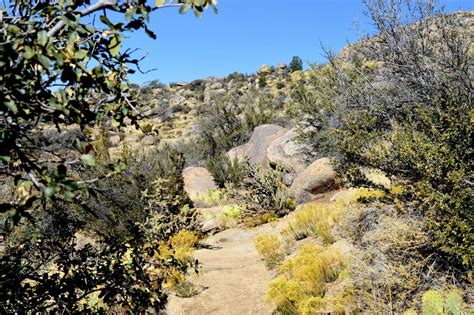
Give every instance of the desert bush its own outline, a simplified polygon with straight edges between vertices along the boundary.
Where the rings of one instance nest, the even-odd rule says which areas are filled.
[[[235,82],[240,82],[245,81],[246,77],[245,75],[239,72],[233,72],[226,77],[226,81],[228,82],[232,80],[237,81]]]
[[[458,290],[451,290],[445,293],[440,291],[434,290],[430,290],[425,292],[422,296],[422,314],[442,314],[459,315],[464,313],[462,302],[462,296]]]
[[[282,182],[281,177],[281,172],[272,169],[266,170],[254,165],[247,164],[245,166],[245,177],[240,183],[237,190],[233,192],[233,197],[238,201],[242,208],[244,216],[256,217],[266,213],[272,213],[278,216],[283,216],[295,208],[295,202],[290,196],[286,187]]]
[[[176,295],[182,298],[189,298],[196,295],[200,293],[200,288],[194,284],[188,281],[184,281],[179,283],[174,287],[174,293],[175,291]]]
[[[301,58],[297,56],[294,56],[290,62],[289,67],[289,71],[292,72],[299,71],[303,70],[303,63]]]
[[[288,227],[284,230],[284,234],[296,240],[304,239],[310,236],[317,237],[321,237],[325,243],[329,243],[333,241],[333,238],[330,232],[331,226],[338,221],[342,211],[345,211],[340,206],[329,204],[310,204],[305,206],[296,213],[294,218],[289,222]]]
[[[212,189],[207,192],[207,194],[198,194],[197,197],[198,200],[201,201],[209,206],[214,206],[220,204],[221,204],[227,201],[227,191],[224,189]]]
[[[295,93],[299,94],[300,112],[303,116],[302,135],[318,153],[326,150],[336,156],[339,162],[339,169],[352,184],[373,186],[363,175],[361,168],[378,169],[397,181],[403,183],[406,191],[399,199],[403,202],[416,202],[428,223],[428,228],[434,244],[434,250],[445,257],[449,265],[454,264],[465,270],[471,266],[474,255],[474,217],[470,207],[474,201],[472,171],[473,137],[472,118],[472,82],[469,78],[472,71],[469,54],[471,39],[468,29],[472,19],[469,13],[440,15],[433,1],[424,1],[415,6],[409,1],[374,0],[367,1],[368,11],[380,34],[350,47],[338,58],[330,58],[330,65],[314,69],[315,73],[327,72],[309,84],[309,88],[299,86]]]
[[[245,174],[244,171],[244,164],[238,161],[237,159],[231,160],[225,152],[223,153],[219,153],[206,159],[206,166],[209,171],[212,175],[216,184],[221,188],[223,188],[230,185],[234,187],[238,185],[243,179]]]
[[[259,88],[263,88],[267,86],[267,81],[266,74],[264,73],[260,73],[257,80]]]
[[[285,246],[282,240],[280,240],[278,235],[274,234],[264,234],[257,237],[254,243],[255,247],[257,251],[262,257],[266,264],[269,269],[273,269],[275,267],[284,259],[285,255]]]
[[[313,314],[324,310],[328,303],[323,299],[325,292],[325,284],[336,280],[344,265],[342,257],[337,248],[330,248],[326,249],[321,246],[313,244],[308,244],[301,247],[295,256],[284,261],[279,269],[279,276],[269,284],[268,295],[268,299],[277,305],[277,311],[286,314]],[[333,305],[338,305],[333,301]]]

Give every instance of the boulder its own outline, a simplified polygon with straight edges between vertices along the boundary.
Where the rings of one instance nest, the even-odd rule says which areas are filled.
[[[322,193],[334,187],[336,183],[336,173],[329,158],[322,158],[315,161],[299,173],[297,175],[289,191],[292,196],[294,196],[297,203],[301,203],[309,201],[315,198],[317,194]]]
[[[156,140],[157,139],[153,136],[151,135],[147,135],[143,137],[140,142],[143,145],[151,145],[155,144]]]
[[[208,195],[209,191],[217,188],[213,177],[207,169],[203,167],[186,167],[183,172],[183,181],[184,179],[185,190],[193,202],[195,207],[201,207],[206,206],[199,198],[200,195]]]
[[[267,149],[267,156],[270,164],[272,165],[279,166],[288,171],[297,173],[303,170],[305,167],[304,159],[301,152],[302,145],[296,143],[296,139],[297,135],[296,129],[291,129],[281,136],[277,138],[271,142]]]
[[[273,69],[269,66],[265,64],[264,64],[262,65],[261,65],[258,71],[259,74],[264,74],[262,75],[271,74],[273,71]]]
[[[240,162],[244,161],[247,157],[247,144],[243,144],[232,149],[227,153],[230,160],[232,161],[236,159]]]
[[[250,163],[264,166],[268,165],[267,150],[270,144],[276,139],[280,137],[285,134],[289,130],[277,125],[268,124],[264,125],[261,125],[255,128],[249,141],[245,149],[246,156]]]
[[[207,88],[204,91],[203,95],[204,99],[204,102],[208,102],[226,94],[226,90],[222,88],[223,89],[218,89],[214,90]]]

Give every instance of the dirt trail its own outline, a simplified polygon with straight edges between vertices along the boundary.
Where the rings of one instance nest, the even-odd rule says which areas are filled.
[[[274,276],[274,272],[267,269],[254,247],[254,240],[258,235],[280,229],[282,225],[281,221],[277,223],[263,225],[253,229],[237,228],[229,229],[216,234],[205,239],[203,243],[210,247],[197,250],[195,256],[203,266],[199,276],[189,278],[191,282],[204,288],[198,295],[188,298],[181,298],[171,295],[167,310],[169,314],[194,314],[198,315],[209,314],[259,314],[271,314],[274,309],[273,305],[266,303],[265,298],[268,284]]]
[[[207,248],[197,249],[194,256],[203,265],[199,275],[190,277],[190,282],[205,289],[201,293],[189,298],[181,298],[174,295],[170,295],[166,313],[170,315],[205,315],[209,314],[220,315],[243,315],[247,314],[260,315],[271,314],[276,307],[265,301],[268,284],[276,275],[275,271],[268,270],[255,249],[254,242],[257,236],[267,233],[277,233],[287,226],[287,223],[300,208],[299,206],[295,211],[275,222],[266,224],[250,229],[238,227],[222,231],[207,238],[202,242]],[[328,202],[335,192],[321,193],[315,203]],[[203,209],[212,212],[215,208]]]

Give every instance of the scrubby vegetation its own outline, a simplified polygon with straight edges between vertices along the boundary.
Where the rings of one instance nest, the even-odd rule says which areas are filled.
[[[433,6],[427,3],[417,7],[413,7],[382,1],[368,1],[368,10],[381,35],[349,47],[346,53],[336,59],[331,57],[328,65],[316,66],[306,86],[297,86],[294,91],[300,112],[305,114],[302,138],[313,146],[315,152],[330,152],[339,158],[339,169],[352,184],[371,185],[360,169],[367,167],[377,169],[388,175],[393,181],[404,185],[406,191],[399,199],[410,203],[411,213],[422,213],[427,221],[431,237],[438,252],[450,263],[462,268],[472,267],[473,248],[472,181],[472,117],[470,67],[470,36],[466,26],[470,19],[470,14],[438,15]],[[411,21],[403,20],[400,11],[409,10]],[[415,25],[406,25],[418,19],[422,20]]]
[[[162,311],[169,293],[188,299],[204,289],[188,280],[188,271],[199,268],[192,254],[204,234],[227,228],[245,229],[263,262],[250,250],[264,271],[263,261],[275,276],[268,286],[267,299],[277,307],[276,314],[350,313],[461,314],[474,310],[473,272],[474,242],[473,143],[474,110],[472,104],[473,12],[442,14],[434,0],[365,0],[377,33],[345,48],[337,55],[327,52],[328,62],[303,71],[302,59],[295,55],[288,66],[262,66],[256,74],[233,73],[226,77],[165,84],[155,81],[142,86],[127,83],[127,76],[138,63],[129,50],[119,50],[126,32],[141,29],[154,38],[146,23],[152,10],[171,5],[158,0],[154,9],[139,0],[119,1],[113,6],[104,1],[80,16],[76,10],[89,8],[89,1],[61,1],[57,3],[13,1],[10,9],[0,11],[0,68],[2,105],[0,111],[0,230],[2,234],[0,256],[0,313],[106,313]],[[312,158],[331,157],[341,181],[338,192],[311,191],[309,198],[322,198],[297,206],[289,188],[305,166],[303,162],[290,171],[294,159],[285,150]],[[271,153],[283,156],[287,165],[283,171],[263,146],[264,162],[252,164],[239,154],[258,125],[273,124],[298,129],[298,141],[286,137]],[[202,217],[185,191],[183,170],[189,166],[204,166],[212,174],[216,187],[192,199],[207,205],[208,217]],[[216,3],[210,0],[182,0],[171,3],[200,16],[203,9]],[[254,233],[262,224],[277,221],[296,209],[281,227],[269,233],[278,223],[263,225],[264,233]],[[101,29],[84,22],[82,18],[95,12],[100,17]],[[114,22],[104,12],[114,9],[127,23]],[[229,159],[231,148],[238,158]]]

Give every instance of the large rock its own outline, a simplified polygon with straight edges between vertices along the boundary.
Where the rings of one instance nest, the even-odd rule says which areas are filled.
[[[296,139],[297,135],[296,129],[291,129],[284,134],[280,137],[271,142],[267,149],[267,156],[270,164],[272,165],[279,166],[288,171],[293,172],[298,172],[302,171],[305,167],[304,159],[301,152],[302,145],[296,143]]]
[[[243,144],[232,149],[228,152],[228,156],[231,161],[232,159],[232,161],[236,159],[240,162],[244,161],[247,157],[247,144]]]
[[[266,166],[268,162],[267,151],[270,144],[276,139],[280,137],[287,132],[287,129],[277,125],[266,124],[256,127],[245,149],[247,159],[248,159],[251,164],[256,164]]]
[[[183,177],[185,188],[185,190],[193,202],[196,207],[201,207],[206,206],[202,200],[200,200],[199,196],[207,196],[210,191],[217,188],[213,177],[207,169],[203,167],[186,167],[183,172]]]
[[[315,161],[297,175],[289,191],[294,196],[297,203],[303,203],[312,200],[317,194],[322,193],[334,187],[336,182],[336,173],[329,158],[323,158]]]

